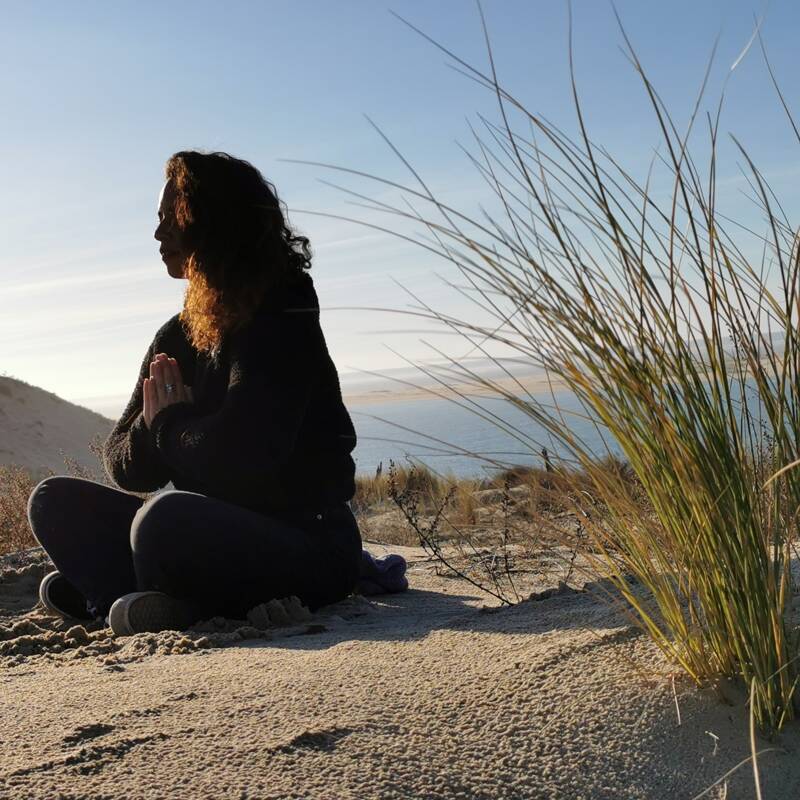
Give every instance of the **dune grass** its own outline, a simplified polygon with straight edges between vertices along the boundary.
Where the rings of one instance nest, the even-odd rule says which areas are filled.
[[[497,97],[500,124],[482,118],[488,141],[474,133],[478,152],[470,157],[501,211],[478,220],[438,200],[408,161],[389,143],[422,187],[418,190],[356,170],[334,167],[402,190],[406,207],[377,203],[367,206],[425,227],[424,242],[398,233],[455,264],[467,283],[457,289],[476,304],[476,315],[461,319],[420,304],[414,315],[446,326],[514,377],[492,354],[500,344],[566,386],[580,402],[577,414],[560,407],[554,392],[546,399],[475,374],[453,357],[447,370],[420,369],[443,385],[464,384],[502,396],[546,430],[544,443],[495,415],[493,421],[532,453],[547,444],[558,479],[572,484],[573,507],[592,543],[596,567],[611,578],[635,619],[669,658],[700,684],[733,677],[752,690],[752,712],[761,727],[778,730],[794,713],[798,649],[786,616],[791,593],[790,558],[800,507],[800,470],[778,471],[796,459],[800,443],[800,262],[797,236],[774,193],[743,147],[737,145],[751,193],[765,224],[763,235],[727,218],[717,207],[717,154],[722,96],[706,117],[701,162],[694,159],[690,145],[703,100],[705,79],[685,129],[681,133],[644,71],[620,23],[627,54],[639,77],[662,138],[648,174],[639,179],[589,136],[573,72],[572,97],[577,123],[572,137],[520,103],[499,83],[487,34],[488,75],[417,31],[456,61],[458,68]],[[603,458],[622,455],[636,479],[598,466]],[[576,432],[575,420],[593,427],[605,445],[591,448]],[[466,392],[455,390],[458,403],[488,418]],[[631,588],[625,574],[634,575],[647,590],[646,597]],[[421,203],[433,209],[436,219],[415,209]],[[641,492],[653,513],[642,513]]]

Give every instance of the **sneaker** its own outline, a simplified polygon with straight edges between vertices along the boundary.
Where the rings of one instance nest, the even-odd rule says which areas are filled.
[[[108,615],[108,623],[115,635],[123,636],[143,632],[158,632],[164,630],[186,630],[193,622],[189,607],[185,602],[158,591],[144,591],[126,594],[116,600],[112,605]]]
[[[84,596],[58,571],[53,571],[44,577],[40,584],[39,591],[39,597],[43,606],[52,613],[62,616],[85,620],[92,620],[93,616],[89,613]]]

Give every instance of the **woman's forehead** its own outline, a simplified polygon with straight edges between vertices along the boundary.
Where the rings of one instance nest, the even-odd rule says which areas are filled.
[[[166,180],[161,188],[158,201],[160,210],[161,208],[162,210],[165,204],[171,201],[173,192],[172,184],[170,180]]]

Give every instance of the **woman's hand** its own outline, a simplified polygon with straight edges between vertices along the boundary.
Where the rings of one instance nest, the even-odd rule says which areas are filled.
[[[149,429],[153,419],[162,408],[178,402],[193,402],[191,387],[184,385],[180,370],[175,359],[169,357],[163,353],[158,353],[150,365],[150,377],[143,380],[143,413],[146,427]],[[167,392],[167,384],[171,385],[171,391]]]

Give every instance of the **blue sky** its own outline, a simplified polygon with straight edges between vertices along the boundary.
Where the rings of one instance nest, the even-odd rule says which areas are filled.
[[[342,309],[354,305],[402,308],[413,302],[395,285],[397,280],[433,306],[454,314],[472,312],[433,272],[456,278],[455,268],[420,248],[355,224],[301,212],[312,211],[379,220],[319,180],[331,180],[396,204],[401,195],[375,184],[281,158],[334,163],[410,184],[410,175],[363,115],[373,119],[413,164],[437,196],[474,215],[488,200],[486,187],[455,142],[473,148],[467,120],[477,122],[477,112],[499,120],[493,96],[449,67],[449,59],[389,12],[393,10],[469,62],[485,70],[487,58],[478,11],[472,0],[293,0],[289,2],[0,2],[3,16],[0,43],[0,371],[104,411],[130,394],[142,357],[156,329],[181,307],[185,282],[169,279],[152,236],[164,162],[173,151],[189,148],[221,149],[252,161],[273,183],[289,208],[290,222],[311,239],[325,335],[340,373],[403,365],[389,347],[414,360],[432,355],[415,332],[431,326],[394,314]],[[686,120],[715,36],[721,37],[709,97],[714,99],[729,68],[749,38],[762,4],[740,0],[618,0],[617,7],[651,78],[679,121]],[[638,79],[620,50],[622,40],[610,4],[599,0],[573,1],[577,77],[592,135],[643,177],[658,137]],[[483,5],[502,83],[532,109],[575,132],[568,82],[566,4],[557,0],[484,0]],[[741,138],[791,211],[797,207],[798,148],[770,86],[758,48],[754,47],[732,76],[722,128]],[[791,0],[774,0],[767,9],[762,31],[789,104],[800,109],[795,55],[800,11]],[[732,210],[749,215],[731,146],[724,142],[720,177]],[[445,335],[425,337],[457,355],[466,348]]]

